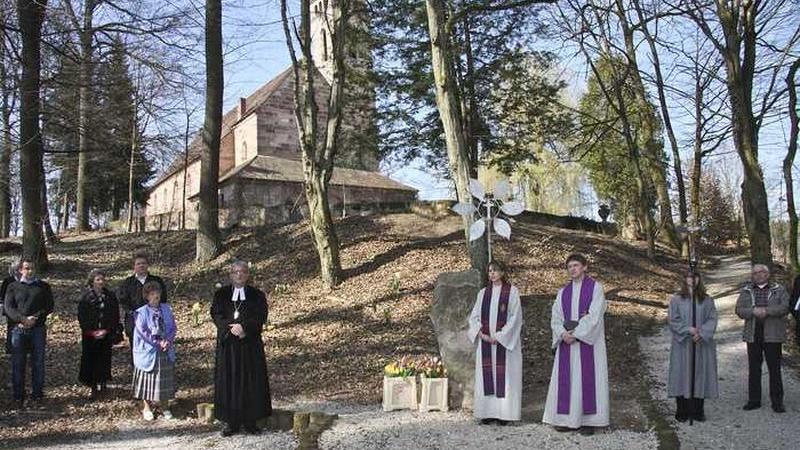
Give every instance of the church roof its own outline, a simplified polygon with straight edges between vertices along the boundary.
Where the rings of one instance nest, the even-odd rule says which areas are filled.
[[[246,110],[242,113],[240,118],[238,105],[227,112],[223,115],[222,122],[221,139],[231,132],[233,128],[239,121],[244,119],[266,102],[279,88],[292,73],[292,67],[290,66],[268,82],[263,85],[245,99]],[[191,164],[200,158],[203,149],[202,138],[202,130],[194,136],[189,146],[189,152],[188,163]],[[173,175],[177,172],[184,168],[184,158],[179,155],[168,168],[157,180],[151,187],[151,190]]]
[[[241,178],[254,180],[301,183],[304,182],[303,166],[301,161],[263,155],[257,155],[234,169],[219,180],[221,184],[233,178]],[[399,191],[417,192],[417,190],[394,180],[383,174],[376,172],[338,167],[335,167],[330,181],[330,186],[345,186]]]

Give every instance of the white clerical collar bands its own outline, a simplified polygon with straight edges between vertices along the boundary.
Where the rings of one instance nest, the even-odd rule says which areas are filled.
[[[244,287],[240,287],[242,288],[234,288],[231,300],[235,302],[236,301],[244,301],[245,299],[245,294]]]

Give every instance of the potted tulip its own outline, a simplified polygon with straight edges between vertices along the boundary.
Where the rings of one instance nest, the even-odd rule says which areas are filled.
[[[442,361],[439,357],[430,357],[425,359],[422,363],[419,371],[421,384],[421,397],[419,405],[419,411],[424,412],[436,410],[441,411],[448,411],[448,383],[447,372]]]
[[[404,357],[397,361],[384,366],[383,391],[383,411],[391,411],[401,409],[417,409],[417,394],[416,371],[414,363]]]

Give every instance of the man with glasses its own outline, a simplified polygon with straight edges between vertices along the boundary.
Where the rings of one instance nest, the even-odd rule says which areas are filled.
[[[762,362],[766,359],[769,375],[769,393],[773,410],[777,413],[785,413],[781,369],[782,345],[786,337],[787,322],[786,317],[789,310],[789,297],[787,291],[779,284],[770,282],[770,273],[768,267],[762,264],[755,264],[752,268],[752,281],[743,286],[736,304],[736,315],[745,320],[743,338],[747,345],[749,368],[749,398],[743,409],[747,411],[761,408],[761,384]]]

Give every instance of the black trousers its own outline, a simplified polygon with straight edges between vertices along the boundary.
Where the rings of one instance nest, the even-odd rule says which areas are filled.
[[[747,343],[747,349],[749,365],[749,401],[761,404],[761,386],[762,364],[765,359],[769,375],[769,393],[770,399],[773,405],[783,404],[783,387],[781,371],[782,343],[766,343],[757,341],[753,343]]]

